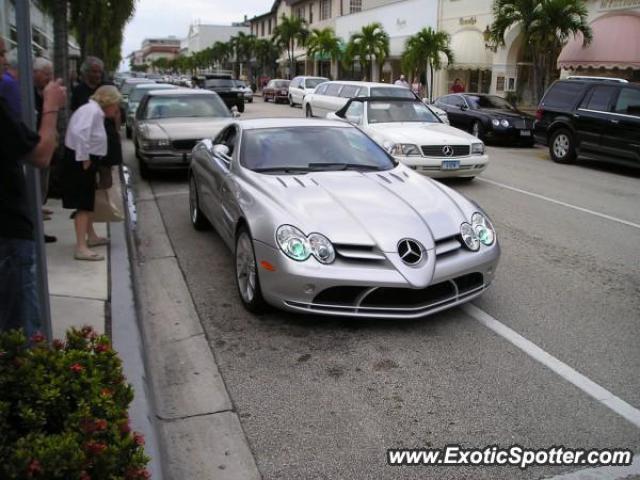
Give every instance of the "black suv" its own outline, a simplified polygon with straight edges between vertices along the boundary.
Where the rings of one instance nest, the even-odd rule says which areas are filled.
[[[625,80],[593,77],[571,77],[554,82],[545,94],[536,113],[535,132],[536,141],[549,146],[550,156],[556,163],[571,163],[579,156],[637,167],[640,167],[640,84],[629,83]]]

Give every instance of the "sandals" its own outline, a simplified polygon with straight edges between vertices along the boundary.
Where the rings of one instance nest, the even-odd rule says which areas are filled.
[[[104,256],[95,252],[88,253],[76,252],[74,253],[74,257],[76,260],[93,261],[102,261],[104,260]]]
[[[99,246],[108,245],[109,243],[109,239],[107,238],[100,238],[100,237],[95,240],[88,240],[87,242],[87,246],[90,247],[95,247]]]

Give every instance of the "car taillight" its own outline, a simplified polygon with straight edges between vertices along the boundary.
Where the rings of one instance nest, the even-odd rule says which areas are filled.
[[[541,121],[543,117],[544,110],[541,108],[537,108],[535,116],[536,120]]]

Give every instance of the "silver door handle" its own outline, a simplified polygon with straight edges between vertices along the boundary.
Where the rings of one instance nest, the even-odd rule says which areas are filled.
[[[578,114],[574,114],[575,119],[576,118],[580,118],[580,115]]]
[[[611,119],[610,122],[614,124],[619,124],[619,120],[615,119]]]

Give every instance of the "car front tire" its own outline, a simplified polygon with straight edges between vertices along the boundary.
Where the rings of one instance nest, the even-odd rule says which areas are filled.
[[[573,136],[569,130],[563,128],[553,131],[549,144],[550,157],[554,162],[567,164],[575,162],[576,157],[575,143]]]
[[[289,95],[289,105],[291,108],[295,107],[295,103],[294,103],[291,95]]]
[[[313,116],[313,114],[311,106],[308,103],[306,106],[305,112],[305,116],[308,118],[312,118]]]
[[[199,200],[195,178],[192,173],[189,177],[189,211],[191,223],[195,230],[202,231],[210,228],[210,223],[201,210],[199,206]]]
[[[256,314],[265,313],[267,306],[262,295],[259,278],[253,243],[249,230],[246,226],[241,226],[236,237],[235,256],[235,272],[236,284],[243,306],[252,313]]]
[[[127,139],[131,139],[132,137],[132,131],[131,127],[127,126],[125,128],[126,133],[126,137]]]

